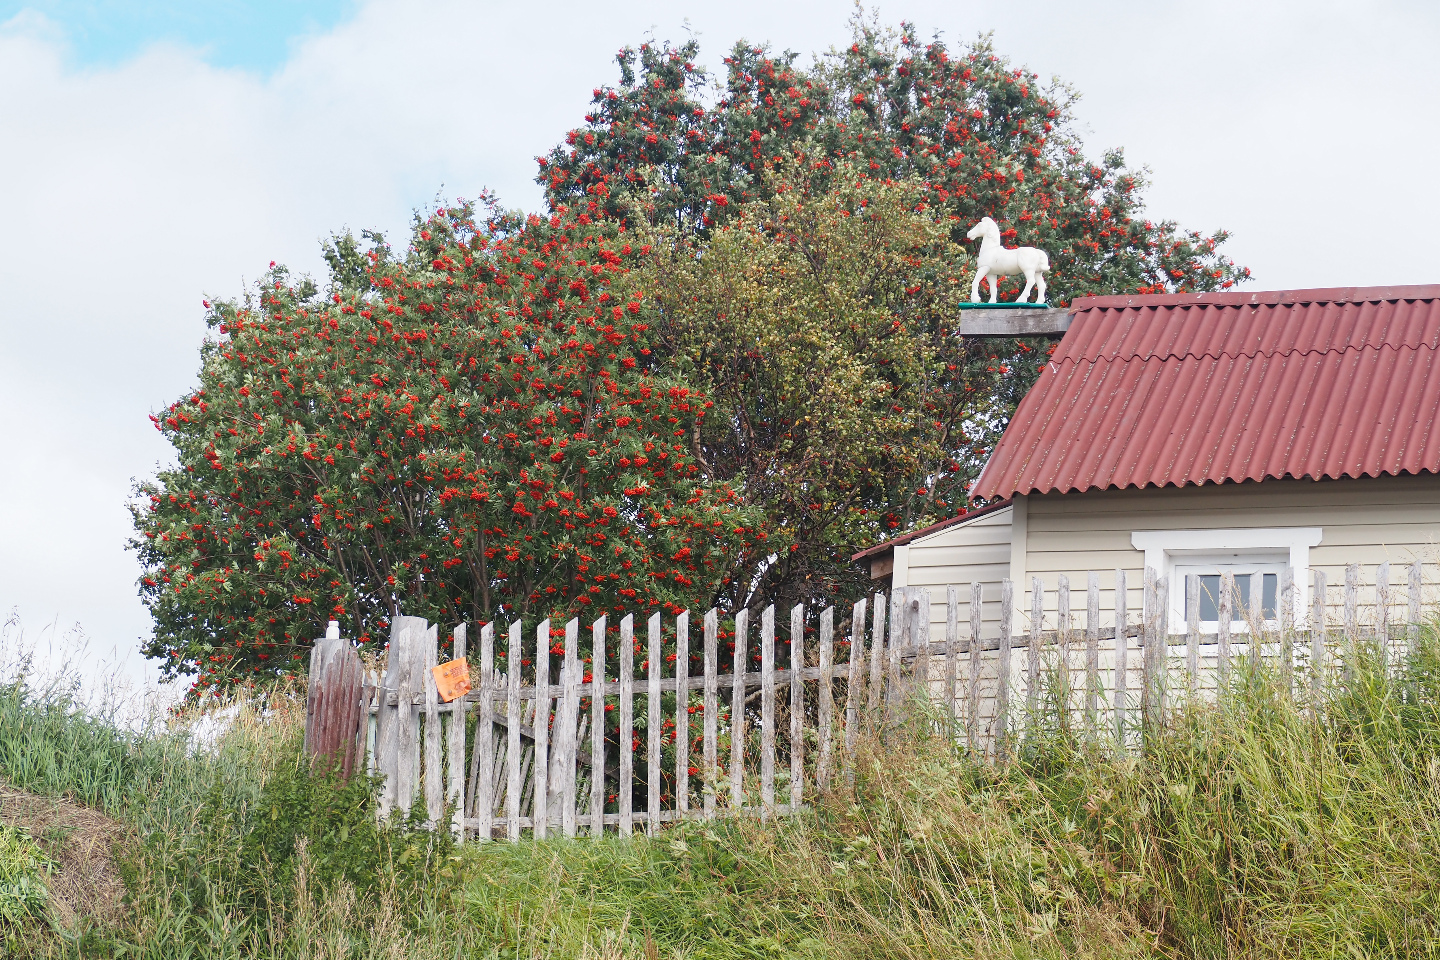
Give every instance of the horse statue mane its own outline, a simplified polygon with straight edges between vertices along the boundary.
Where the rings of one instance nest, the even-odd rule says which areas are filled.
[[[972,240],[980,237],[981,245],[977,257],[977,266],[971,292],[971,302],[980,302],[980,286],[982,279],[988,279],[990,292],[989,303],[997,303],[998,277],[1024,274],[1027,282],[1016,302],[1025,303],[1032,289],[1036,290],[1035,303],[1044,303],[1046,286],[1043,273],[1050,268],[1048,256],[1044,251],[1031,247],[1006,248],[1002,246],[998,225],[988,215],[968,231],[967,238]]]

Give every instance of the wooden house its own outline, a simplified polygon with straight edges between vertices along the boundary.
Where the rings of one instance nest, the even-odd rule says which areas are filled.
[[[1284,568],[1294,570],[1297,609],[1308,609],[1312,570],[1324,570],[1331,584],[1343,582],[1346,566],[1436,560],[1440,529],[1440,285],[1260,292],[1093,297],[1073,302],[1069,328],[972,487],[972,497],[992,505],[858,553],[881,587],[985,584],[985,621],[997,619],[1000,580],[1014,581],[1017,624],[1029,612],[1032,578],[1041,578],[1049,617],[1059,576],[1084,591],[1086,571],[1099,571],[1106,605],[1112,604],[1116,570],[1124,570],[1137,610],[1146,566],[1168,579],[1171,630],[1184,630],[1189,583],[1198,582],[1201,630],[1216,631],[1218,585],[1225,570],[1236,576],[1236,617],[1276,619]]]

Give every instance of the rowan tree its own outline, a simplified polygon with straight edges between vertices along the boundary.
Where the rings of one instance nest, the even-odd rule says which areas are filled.
[[[401,612],[441,623],[527,621],[659,608],[709,607],[750,528],[743,507],[725,485],[705,480],[690,453],[688,435],[712,401],[650,361],[654,306],[631,281],[632,267],[647,252],[617,224],[567,210],[521,223],[505,218],[477,222],[473,207],[458,205],[417,223],[410,252],[398,258],[377,237],[367,250],[347,236],[329,245],[330,277],[326,290],[274,266],[251,297],[208,304],[215,337],[203,348],[199,386],[153,419],[177,450],[177,464],[143,485],[134,511],[144,599],[156,622],[146,655],[165,658],[168,673],[194,673],[200,689],[291,668],[330,618],[363,643],[384,643],[390,619]]]
[[[954,50],[938,37],[925,42],[910,23],[893,32],[856,17],[851,45],[803,67],[797,55],[741,43],[732,48],[712,97],[697,42],[622,49],[618,84],[595,89],[591,111],[539,164],[548,202],[563,205],[587,199],[614,221],[651,228],[660,257],[648,282],[665,302],[666,334],[658,361],[690,378],[721,405],[696,431],[696,455],[708,477],[729,482],[766,518],[767,548],[745,554],[731,581],[737,603],[850,600],[864,588],[847,557],[859,548],[971,508],[966,492],[1051,346],[1046,340],[961,340],[955,330],[974,270],[966,230],[985,215],[998,221],[1006,245],[1039,245],[1051,255],[1047,287],[1053,304],[1086,294],[1226,289],[1249,275],[1219,252],[1225,231],[1205,235],[1144,217],[1144,173],[1127,167],[1118,149],[1092,161],[1075,133],[1074,92],[1007,62],[985,37]],[[1001,283],[1002,299],[1017,294],[1023,277]]]

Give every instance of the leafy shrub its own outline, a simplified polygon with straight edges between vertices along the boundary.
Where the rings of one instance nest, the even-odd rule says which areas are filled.
[[[7,824],[0,824],[0,927],[22,927],[28,923],[46,920],[49,895],[41,875],[53,869],[53,863],[25,833]]]

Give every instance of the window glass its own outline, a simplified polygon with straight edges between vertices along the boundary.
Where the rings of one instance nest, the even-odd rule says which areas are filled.
[[[1244,622],[1251,608],[1254,579],[1259,579],[1260,618],[1267,620],[1277,619],[1278,613],[1278,575],[1274,573],[1234,574],[1235,592],[1231,599],[1232,622]],[[1199,621],[1204,622],[1214,622],[1219,620],[1220,595],[1222,576],[1218,574],[1190,574],[1199,581]],[[1184,614],[1187,619],[1189,615],[1187,590]]]

